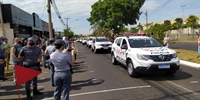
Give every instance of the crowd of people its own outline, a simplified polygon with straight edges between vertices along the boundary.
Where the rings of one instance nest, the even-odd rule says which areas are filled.
[[[54,100],[60,100],[61,94],[63,90],[63,96],[64,100],[68,100],[69,98],[69,92],[72,79],[72,75],[73,73],[72,68],[71,68],[75,61],[76,55],[76,49],[74,45],[73,41],[66,38],[61,39],[49,38],[51,39],[43,38],[35,38],[31,37],[23,39],[18,38],[18,37],[14,38],[13,43],[12,45],[9,45],[6,38],[0,37],[0,79],[1,81],[5,81],[4,72],[6,64],[7,61],[11,58],[14,65],[15,66],[17,65],[32,69],[33,70],[42,71],[41,64],[45,69],[49,68],[51,73],[50,76],[52,86],[55,88],[54,93]],[[38,91],[37,86],[37,77],[34,77],[34,78],[25,83],[25,89],[27,97],[27,100],[32,100],[32,99],[30,86],[33,81],[32,87],[33,85],[33,95],[39,95],[43,94],[42,92]],[[13,76],[14,80],[14,83],[17,84],[17,79],[15,79],[15,68],[14,70]],[[47,61],[48,59],[48,63],[46,63]]]

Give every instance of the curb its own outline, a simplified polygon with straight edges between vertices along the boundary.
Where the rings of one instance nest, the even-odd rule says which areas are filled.
[[[196,68],[200,68],[200,64],[187,61],[181,60],[180,59],[180,64],[181,64],[192,67]]]

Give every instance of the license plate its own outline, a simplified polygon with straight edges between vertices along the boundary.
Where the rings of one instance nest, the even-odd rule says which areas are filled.
[[[108,49],[108,47],[104,47],[104,49]]]
[[[158,68],[161,69],[165,69],[170,68],[170,65],[168,64],[162,64],[158,65]]]

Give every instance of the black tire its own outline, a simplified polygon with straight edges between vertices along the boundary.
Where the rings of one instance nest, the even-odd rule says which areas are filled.
[[[94,51],[92,47],[91,48],[92,53]]]
[[[130,76],[135,78],[139,77],[139,73],[135,72],[135,70],[133,64],[131,60],[129,60],[127,64],[127,69],[128,73]]]
[[[118,62],[115,57],[113,53],[111,56],[111,61],[113,65],[117,65],[118,63]]]

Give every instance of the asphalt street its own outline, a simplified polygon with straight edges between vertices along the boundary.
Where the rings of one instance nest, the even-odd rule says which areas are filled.
[[[111,60],[110,54],[106,53],[95,54],[89,49],[84,45],[77,43],[78,51],[79,51],[78,56],[75,66],[73,66],[74,73],[73,76],[73,81],[71,85],[70,100],[200,100],[200,69],[182,65],[180,69],[174,76],[160,75],[161,74],[153,75],[143,75],[138,78],[131,78],[128,74],[126,68],[120,65],[112,65]],[[40,90],[46,94],[39,96],[34,96],[33,100],[53,100],[53,88],[50,84],[49,78],[50,74],[48,69],[43,69],[43,73],[39,77],[39,83],[38,85]],[[3,100],[8,99],[13,100],[17,100],[18,96],[17,95],[17,90],[11,78],[6,81],[0,83],[0,99]],[[20,86],[21,100],[25,100],[26,94],[25,96],[24,86]]]
[[[198,51],[198,47],[197,43],[193,43],[179,42],[172,42],[171,44],[170,42],[169,48],[178,49],[190,50],[194,51]]]

